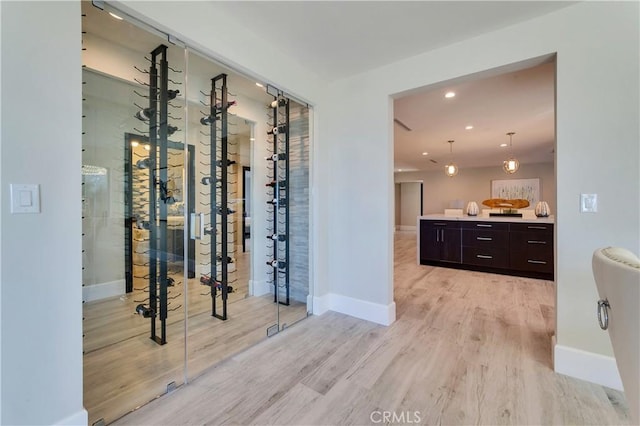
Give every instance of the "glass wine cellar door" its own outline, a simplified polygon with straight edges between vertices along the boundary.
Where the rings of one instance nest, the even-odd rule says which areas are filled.
[[[209,367],[279,332],[308,315],[311,310],[309,284],[309,135],[310,109],[274,87],[259,88],[254,81],[184,46],[168,43],[167,36],[142,26],[130,19],[116,20],[107,12],[82,1],[83,37],[83,230],[84,404],[89,414],[89,423],[111,423],[130,411],[202,374]]]

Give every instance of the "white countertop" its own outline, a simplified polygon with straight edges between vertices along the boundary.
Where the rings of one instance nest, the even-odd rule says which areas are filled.
[[[553,224],[555,221],[553,216],[537,218],[538,217],[522,217],[524,218],[517,217],[478,215],[479,216],[456,215],[430,214],[429,215],[419,216],[418,220],[438,220],[461,221],[477,221],[523,223],[549,223]]]

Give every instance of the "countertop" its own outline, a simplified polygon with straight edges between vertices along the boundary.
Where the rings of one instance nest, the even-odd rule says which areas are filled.
[[[476,216],[459,215],[429,214],[430,215],[419,216],[418,220],[437,220],[460,221],[472,221],[495,222],[524,223],[548,223],[553,224],[555,221],[553,216],[537,218],[538,217],[525,217],[521,218],[517,217],[483,216],[480,215]]]

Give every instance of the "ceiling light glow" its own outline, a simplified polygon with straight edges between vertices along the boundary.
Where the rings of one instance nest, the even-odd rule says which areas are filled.
[[[510,144],[509,142],[510,152],[510,158],[503,162],[503,167],[504,171],[508,174],[514,174],[519,168],[519,161],[513,156],[512,141],[512,137],[516,132],[508,132],[507,134],[510,138]]]
[[[264,86],[264,85],[258,82],[255,83],[257,87],[263,88]]]
[[[137,141],[131,141],[131,145],[132,147],[136,147],[139,146],[139,142]]]
[[[428,154],[428,152],[423,152],[422,154],[423,156],[427,156]]]
[[[119,16],[112,12],[109,12],[110,17],[111,16],[115,19],[119,20],[123,20],[123,18]]]
[[[505,143],[503,143],[499,145],[501,146],[499,147],[506,147],[509,145]]]
[[[452,177],[457,175],[459,170],[457,165],[452,161],[451,161],[446,165],[445,166],[445,173],[448,177]],[[453,159],[452,148],[452,146],[454,142],[454,140],[449,140],[448,142],[450,146],[450,154],[451,160]]]
[[[445,98],[452,98],[456,96],[455,92],[450,92],[452,91],[445,93]]]
[[[473,129],[473,126],[471,125],[467,125],[465,128],[465,130],[469,130]]]

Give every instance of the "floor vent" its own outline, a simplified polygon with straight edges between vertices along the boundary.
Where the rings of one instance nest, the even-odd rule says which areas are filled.
[[[173,391],[177,388],[176,383],[177,382],[173,381],[168,384],[167,385],[166,390],[167,388],[167,393],[169,393]]]

